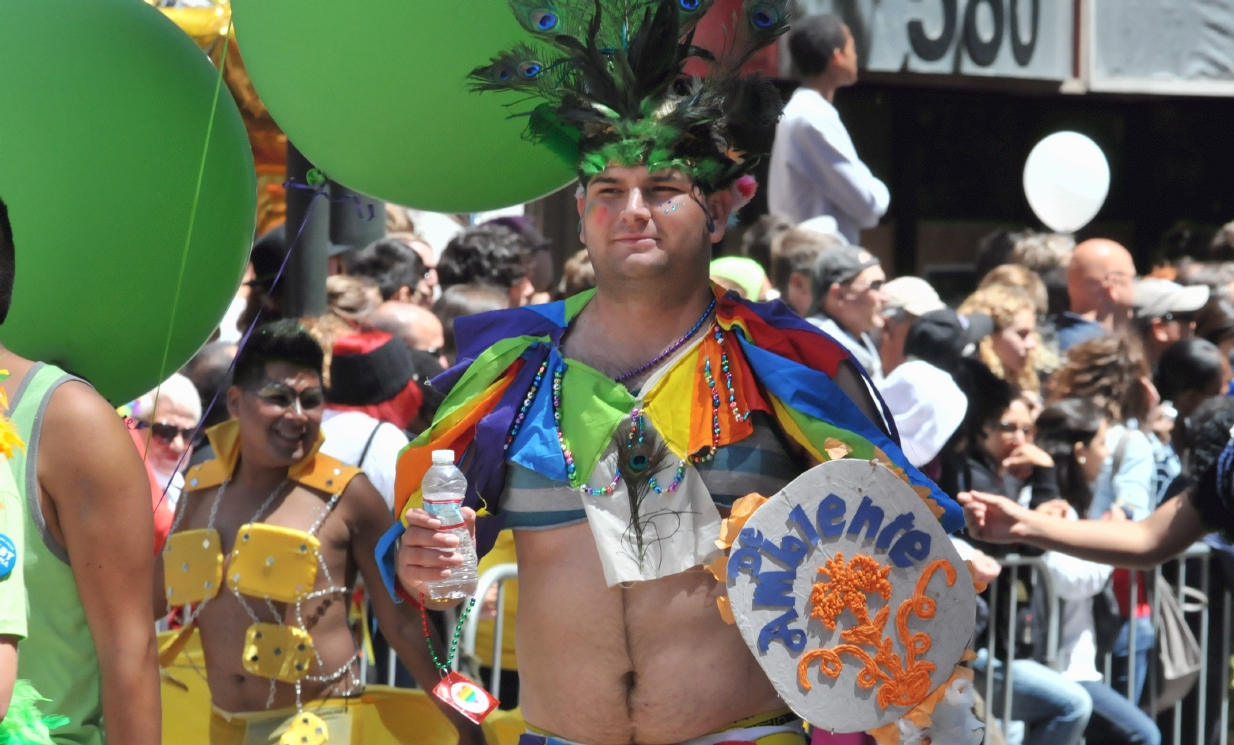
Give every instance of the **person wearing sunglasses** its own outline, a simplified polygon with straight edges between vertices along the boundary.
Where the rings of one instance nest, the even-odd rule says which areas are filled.
[[[273,740],[271,733],[306,720],[330,734],[322,741],[362,744],[379,735],[359,723],[394,722],[414,709],[406,691],[366,689],[360,663],[362,647],[353,636],[348,614],[358,577],[362,577],[383,635],[418,681],[438,679],[415,607],[395,604],[380,577],[375,555],[376,542],[394,521],[388,505],[361,471],[323,453],[323,350],[299,321],[289,318],[259,327],[236,357],[232,386],[226,390],[226,405],[233,418],[206,431],[216,458],[189,469],[175,527],[156,569],[155,595],[160,609],[191,608],[180,633],[161,650],[160,663],[170,666],[196,627],[200,632],[213,707],[210,735],[212,745]],[[483,742],[479,727],[442,705],[466,744]]]
[[[1183,286],[1163,278],[1146,278],[1136,282],[1135,289],[1133,328],[1141,340],[1150,367],[1155,370],[1165,349],[1177,342],[1194,336],[1197,326],[1196,315],[1209,300],[1210,288],[1204,285]]]
[[[813,295],[816,305],[815,312],[806,320],[831,336],[851,352],[865,369],[875,384],[881,384],[884,375],[878,348],[871,339],[870,332],[883,328],[884,320],[882,313],[888,297],[883,289],[886,277],[879,260],[868,251],[857,246],[843,245],[823,251],[816,260],[813,276]]]
[[[197,389],[187,377],[176,373],[158,387],[137,398],[132,407],[132,415],[138,434],[139,449],[147,465],[155,474],[161,498],[165,492],[168,509],[174,511],[184,483],[182,474],[189,466],[193,440],[202,415],[202,405]]]

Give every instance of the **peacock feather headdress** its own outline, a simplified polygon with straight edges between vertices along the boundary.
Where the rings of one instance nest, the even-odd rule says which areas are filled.
[[[651,171],[674,167],[688,174],[707,193],[727,188],[770,150],[771,134],[783,108],[779,93],[766,75],[742,76],[741,68],[756,52],[772,43],[789,28],[788,0],[744,0],[727,48],[715,54],[692,44],[695,27],[714,0],[508,0],[517,19],[533,38],[497,55],[469,75],[474,91],[515,91],[525,96],[509,106],[527,105],[514,115],[529,117],[527,136],[576,166],[583,182],[612,165],[646,165]],[[710,68],[703,78],[684,75],[685,63],[694,57]]]

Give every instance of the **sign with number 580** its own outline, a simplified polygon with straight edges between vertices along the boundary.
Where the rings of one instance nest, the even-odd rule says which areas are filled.
[[[797,0],[800,11],[807,14],[833,12],[843,16],[853,32],[864,69],[877,71],[975,75],[1053,80],[1063,80],[1072,76],[1074,41],[1074,9],[1073,0]]]

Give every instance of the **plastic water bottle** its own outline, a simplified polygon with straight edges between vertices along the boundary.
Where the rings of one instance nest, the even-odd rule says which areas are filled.
[[[454,464],[454,453],[450,450],[437,450],[432,453],[432,466],[426,473],[422,482],[423,507],[427,512],[442,523],[438,531],[450,533],[458,537],[458,546],[453,549],[438,549],[446,553],[457,553],[463,557],[463,564],[450,567],[451,577],[426,583],[430,598],[437,601],[446,601],[464,599],[472,596],[476,589],[478,574],[477,567],[478,561],[473,540],[462,516],[461,509],[467,486],[466,478]]]

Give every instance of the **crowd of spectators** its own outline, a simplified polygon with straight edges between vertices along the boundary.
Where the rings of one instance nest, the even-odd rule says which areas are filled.
[[[740,255],[717,258],[711,268],[714,283],[751,301],[780,301],[849,349],[886,401],[901,433],[906,455],[952,495],[975,491],[1004,496],[1030,509],[1075,518],[1142,520],[1164,501],[1197,481],[1229,435],[1234,409],[1230,355],[1234,348],[1234,274],[1221,265],[1184,259],[1140,279],[1129,251],[1114,241],[1001,230],[980,242],[972,293],[949,307],[925,278],[890,278],[877,256],[840,236],[767,215],[746,231]],[[453,324],[460,316],[570,297],[594,286],[594,273],[585,250],[568,257],[555,283],[551,245],[527,218],[505,218],[462,230],[438,254],[407,225],[366,247],[340,252],[328,282],[328,312],[302,321],[325,351],[326,397],[323,423],[329,454],[363,469],[388,503],[392,502],[396,454],[431,421],[443,397],[427,382],[455,363],[459,347]],[[1059,648],[1061,671],[1043,665],[1035,627],[1012,651],[1000,630],[995,661],[985,656],[989,620],[974,630],[979,691],[993,675],[993,713],[1002,714],[1005,659],[1013,659],[1012,717],[1024,729],[999,735],[1027,743],[1160,743],[1158,726],[1137,706],[1155,637],[1140,580],[1138,598],[1129,598],[1127,571],[1049,551],[1044,553],[1056,593],[1065,600]],[[235,342],[208,343],[182,371],[130,406],[138,446],[148,447],[152,482],[173,510],[185,467],[211,456],[202,429],[229,417],[223,397]],[[1007,598],[1025,588],[1026,575],[1003,570],[996,559],[1011,552],[1041,555],[1033,547],[996,545],[959,535],[956,546],[986,581],[999,583],[1003,608],[989,608],[985,619],[1001,618]],[[282,235],[259,239],[246,288],[248,322],[281,318],[274,282]],[[1092,604],[1110,592],[1118,599],[1119,624],[1097,628]],[[1111,652],[1114,674],[1107,684],[1098,653]],[[1132,701],[1126,697],[1128,660],[1136,657]],[[1137,649],[1128,648],[1128,627],[1137,623]]]

